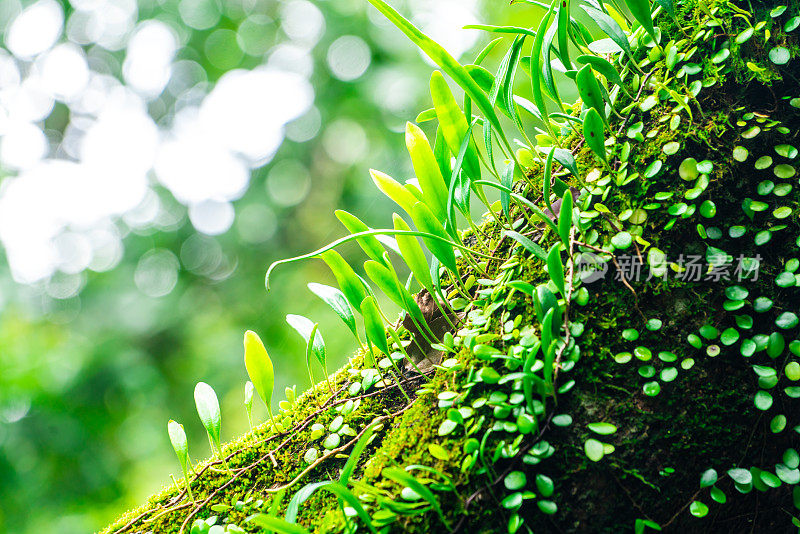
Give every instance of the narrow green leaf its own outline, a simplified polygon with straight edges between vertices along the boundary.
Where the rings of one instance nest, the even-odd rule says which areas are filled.
[[[545,383],[549,389],[552,387],[555,356],[557,348],[557,343],[551,342],[545,351],[544,368],[543,370]],[[550,332],[554,329],[555,313],[555,309],[551,308],[545,316],[545,320],[543,324],[542,340],[544,347],[545,331],[550,335]]]
[[[563,297],[567,298],[566,291],[563,265],[560,254],[560,248],[558,245],[554,245],[550,250],[547,257],[547,264],[550,277]]]
[[[516,168],[516,163],[511,160],[503,169],[501,173],[501,184],[510,190],[513,185],[513,179]],[[510,218],[510,195],[505,191],[501,190],[500,197],[502,210],[508,220]]]
[[[547,108],[544,101],[540,71],[541,55],[545,34],[545,28],[547,28],[552,15],[556,0],[554,2],[543,17],[536,31],[536,37],[531,52],[531,69],[532,93],[534,102],[544,121],[546,126],[552,137],[555,137],[552,126],[547,118]]]
[[[555,79],[553,75],[553,68],[550,55],[553,50],[553,45],[552,43],[556,36],[558,29],[558,21],[554,20],[545,34],[542,51],[542,74],[544,81],[544,85],[553,101],[558,105],[561,111],[565,111]]]
[[[360,303],[367,294],[364,285],[350,266],[339,253],[333,250],[328,250],[318,255],[328,266],[334,275],[341,290],[352,307],[356,310],[360,308]]]
[[[221,429],[221,417],[219,405],[216,394],[211,386],[204,382],[198,382],[194,391],[194,395],[197,411],[200,419],[214,445],[219,449]]]
[[[345,296],[339,289],[319,283],[309,283],[307,286],[311,291],[325,302],[340,318],[357,338],[357,330],[355,316]]]
[[[557,13],[558,31],[558,38],[560,58],[562,63],[567,70],[573,69],[569,54],[569,37],[568,37],[570,17],[570,0],[562,0],[559,4]]]
[[[569,250],[570,233],[572,225],[572,219],[573,199],[571,191],[567,190],[564,194],[560,208],[558,223],[558,232],[565,246]]]
[[[404,210],[409,213],[413,204],[417,202],[417,198],[402,185],[386,174],[380,171],[370,169],[369,171],[372,179],[378,189],[397,204]]]
[[[413,221],[419,230],[433,235],[437,235],[441,238],[446,240],[447,236],[442,226],[428,207],[428,206],[421,202],[417,202],[413,207],[411,213]],[[438,258],[443,265],[454,274],[458,274],[455,256],[453,248],[445,242],[438,240],[433,240],[423,237],[423,241],[436,258]]]
[[[370,532],[375,533],[376,531],[369,516],[364,509],[359,500],[353,493],[340,483],[328,480],[308,484],[299,490],[292,498],[287,506],[285,520],[290,524],[295,524],[300,505],[313,495],[317,490],[325,490],[335,494],[339,498],[347,502],[356,512],[368,528]]]
[[[370,440],[373,434],[374,428],[377,424],[377,422],[372,422],[367,427],[359,439],[354,446],[340,474],[339,483],[343,486],[347,486],[352,475],[357,465],[359,459]]]
[[[494,83],[495,78],[489,70],[481,66],[473,64],[463,65],[466,70],[473,79],[484,92],[489,93]]]
[[[286,321],[304,340],[308,346],[313,334],[313,343],[310,344],[311,351],[319,363],[325,368],[326,363],[326,347],[321,332],[315,327],[316,323],[305,317],[300,315],[290,314],[286,314]]]
[[[415,172],[421,186],[426,203],[440,221],[444,221],[446,217],[446,211],[448,188],[437,164],[435,155],[423,131],[417,126],[410,122],[406,124],[405,140],[407,149],[410,155]]]
[[[579,94],[586,108],[594,108],[605,124],[606,119],[605,116],[605,106],[599,84],[595,76],[591,66],[587,64],[582,67],[578,72],[575,79]]]
[[[656,43],[657,40],[651,10],[651,6],[649,0],[625,0],[625,3],[631,13],[635,19],[645,30]]]
[[[383,255],[385,250],[375,236],[369,236],[355,239],[364,252],[372,259],[376,261],[382,261]],[[344,210],[336,210],[334,214],[350,233],[356,233],[368,231],[369,227],[356,216]]]
[[[525,40],[525,35],[517,37],[504,58],[498,71],[498,77],[490,95],[490,100],[493,104],[496,100],[498,92],[501,97],[502,106],[520,131],[524,129],[517,112],[513,94],[515,76],[521,55],[521,50]]]
[[[462,168],[465,156],[469,147],[472,143],[471,133],[474,123],[469,126],[469,127],[462,141],[453,166],[449,184],[447,207],[448,218],[447,223],[448,232],[455,238],[457,238],[457,229],[454,207],[457,207],[465,218],[470,217],[470,195],[472,179],[468,173],[462,172]]]
[[[629,58],[633,58],[633,54],[626,34],[615,20],[607,14],[593,7],[585,5],[580,6],[599,27],[605,33],[626,53]]]
[[[279,534],[311,534],[308,530],[301,526],[296,524],[290,523],[283,519],[265,514],[260,513],[251,516],[246,519],[245,522],[254,524],[265,529],[270,532],[275,532]]]
[[[589,108],[584,118],[583,129],[584,137],[588,146],[600,159],[604,163],[608,162],[605,148],[605,124],[600,116],[594,108]]]
[[[489,55],[496,45],[504,39],[501,37],[497,37],[488,43],[478,54],[473,64],[480,65],[485,58]]]
[[[448,188],[450,187],[449,182],[451,175],[451,154],[440,125],[437,130],[433,149],[437,164]]]
[[[547,261],[547,254],[542,247],[527,237],[514,231],[504,230],[503,234],[513,239],[521,245],[526,250],[543,261]]]
[[[388,357],[390,354],[385,329],[382,317],[374,297],[368,296],[362,302],[360,308],[364,320],[367,339],[383,353]]]
[[[364,265],[365,271],[369,277],[377,286],[386,295],[397,305],[408,313],[421,324],[425,323],[424,317],[418,305],[411,294],[399,280],[395,271],[391,268],[383,264],[369,260]]]
[[[420,483],[417,479],[407,472],[399,468],[389,467],[382,470],[382,475],[404,486],[409,488],[416,493],[432,506],[439,516],[441,520],[449,530],[449,524],[446,519],[439,504],[434,495],[424,484]]]
[[[416,237],[404,235],[397,235],[396,238],[403,258],[414,276],[420,284],[430,292],[432,292],[433,284],[429,270],[429,266],[424,253]],[[393,218],[394,228],[398,230],[410,230],[410,228],[404,220],[397,214],[393,214]]]
[[[261,339],[255,332],[248,330],[244,336],[244,354],[245,366],[249,376],[259,396],[265,404],[272,418],[271,402],[274,386],[274,372],[273,365]],[[197,399],[197,389],[195,395]]]
[[[472,29],[481,30],[494,33],[517,34],[527,35],[533,37],[536,35],[534,31],[525,28],[512,26],[499,26],[479,24],[471,24],[463,27],[463,29]]]
[[[627,91],[617,69],[607,60],[599,56],[591,55],[581,55],[576,58],[577,63],[585,65],[590,65],[592,69],[606,78],[611,83],[618,85],[627,93]]]
[[[430,81],[430,90],[440,127],[452,153],[457,154],[464,138],[468,131],[469,125],[465,116],[458,104],[441,72],[433,71]],[[472,178],[476,179],[480,178],[480,166],[477,148],[471,137],[464,158],[463,167]]]
[[[510,152],[512,147],[506,138],[498,118],[489,100],[461,65],[444,48],[424,34],[383,0],[367,0],[396,26],[415,44],[424,52],[451,77],[456,81],[496,130],[503,143]]]

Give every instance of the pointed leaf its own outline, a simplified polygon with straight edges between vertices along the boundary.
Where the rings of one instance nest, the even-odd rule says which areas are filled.
[[[612,17],[600,10],[590,6],[584,5],[580,6],[599,27],[605,33],[626,53],[630,59],[633,55],[627,36],[618,23]]]
[[[381,262],[385,250],[381,244],[375,236],[358,237],[356,241],[362,249],[371,259]],[[368,231],[369,227],[356,216],[344,210],[337,210],[333,213],[351,234]]]
[[[625,3],[631,13],[637,22],[641,25],[654,41],[656,41],[656,35],[651,10],[651,6],[649,0],[625,0]]]
[[[547,254],[542,247],[525,236],[514,231],[506,230],[502,233],[513,239],[520,244],[523,248],[543,261],[547,261]]]
[[[451,151],[454,154],[458,153],[462,142],[468,130],[468,122],[440,71],[433,71],[430,81],[430,90],[440,127]],[[480,167],[477,148],[471,137],[464,158],[464,168],[471,177],[479,180],[480,174]]]
[[[492,105],[480,88],[461,65],[444,48],[424,34],[383,0],[367,0],[396,26],[415,44],[423,51],[452,78],[465,92],[496,130],[507,149],[511,150],[511,146],[504,134],[502,127]]]
[[[188,444],[183,425],[180,424],[173,420],[169,420],[168,425],[168,434],[172,445],[179,460],[184,476],[187,476],[188,456]]]
[[[605,106],[600,88],[591,66],[587,64],[582,67],[578,72],[575,79],[579,94],[586,108],[593,108],[597,111],[598,115],[605,123]]]
[[[357,338],[357,330],[355,316],[345,296],[339,289],[319,283],[309,283],[307,286],[310,290],[332,308],[353,334]]]
[[[567,190],[562,198],[560,209],[558,224],[559,235],[569,251],[570,232],[572,227],[572,219],[573,199],[571,191]]]
[[[421,285],[432,292],[433,284],[432,279],[428,270],[429,266],[424,253],[416,237],[405,235],[397,235],[396,238],[404,260],[415,277]],[[410,228],[404,220],[397,214],[393,214],[394,228],[398,230],[410,230]]]
[[[248,330],[244,336],[244,353],[245,366],[249,376],[259,396],[271,412],[271,403],[274,386],[274,371],[272,362],[260,338],[255,332]]]
[[[389,356],[390,354],[383,320],[376,301],[374,297],[370,296],[364,299],[361,305],[361,312],[364,319],[367,339],[385,355]]]
[[[345,296],[352,307],[358,311],[360,303],[367,294],[367,292],[362,282],[350,266],[339,253],[333,250],[328,250],[318,255],[332,271],[342,292]]]
[[[211,386],[204,382],[198,382],[194,391],[194,395],[197,412],[202,423],[213,442],[219,448],[221,429],[221,417],[219,405],[216,394]]]
[[[386,174],[380,171],[370,169],[369,171],[373,181],[378,188],[383,193],[397,204],[404,210],[409,213],[413,204],[417,202],[417,198],[402,185]]]
[[[311,346],[311,351],[319,363],[324,367],[326,363],[326,347],[321,333],[316,327],[316,323],[305,317],[300,315],[290,314],[286,314],[286,321],[293,329],[299,333],[308,346],[313,332],[314,337]]]
[[[265,529],[270,532],[275,532],[279,534],[311,534],[308,530],[301,526],[293,523],[290,523],[281,518],[270,516],[266,514],[261,513],[250,516],[245,521],[245,522],[254,524]]]
[[[411,212],[412,218],[415,224],[420,231],[439,236],[441,238],[447,240],[448,236],[439,222],[431,211],[428,206],[421,202],[417,202],[413,207]],[[435,240],[423,237],[423,241],[436,258],[438,258],[443,265],[454,274],[458,274],[454,251],[452,247],[445,242],[439,240]]]
[[[440,221],[444,221],[446,217],[447,194],[448,189],[427,138],[422,130],[417,126],[409,122],[406,126],[405,140],[407,149],[410,155],[415,172],[420,184],[426,203]]]
[[[601,161],[605,163],[607,159],[605,148],[605,136],[604,132],[605,126],[603,120],[594,108],[589,108],[584,118],[583,129],[584,137],[587,144],[594,153],[599,157]]]
[[[560,254],[560,247],[557,244],[550,249],[547,258],[547,264],[550,277],[563,297],[566,298],[566,291],[563,265]]]

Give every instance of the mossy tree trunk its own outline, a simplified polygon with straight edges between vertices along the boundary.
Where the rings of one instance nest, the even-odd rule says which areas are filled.
[[[359,459],[350,486],[378,530],[394,531],[559,532],[612,533],[660,529],[669,532],[796,532],[798,528],[798,412],[800,279],[798,156],[800,124],[798,6],[718,1],[680,4],[677,23],[660,14],[661,48],[638,31],[636,57],[645,77],[626,70],[623,81],[633,98],[618,94],[606,144],[609,166],[602,165],[579,134],[566,134],[582,180],[564,170],[557,176],[576,188],[575,226],[565,263],[570,284],[569,305],[561,308],[566,325],[556,367],[555,394],[531,399],[520,370],[543,334],[535,303],[515,281],[544,286],[550,278],[544,264],[487,217],[478,236],[495,257],[482,275],[461,264],[471,300],[460,305],[465,321],[444,343],[449,349],[442,364],[421,377],[409,367],[402,378],[374,385],[378,377],[359,356],[332,377],[335,396],[323,385],[305,395],[283,416],[292,418],[292,431],[275,437],[264,427],[227,447],[235,478],[205,469],[194,481],[199,503],[187,503],[174,487],[110,527],[106,532],[173,532],[216,513],[226,523],[258,532],[245,518],[272,509],[282,517],[290,498],[307,482],[338,479],[347,454],[371,420],[380,419],[374,438]],[[329,493],[315,492],[299,507],[298,523],[313,532],[341,531],[361,523]],[[531,161],[529,176],[515,189],[536,202],[543,169]],[[578,268],[594,255],[609,270],[597,281],[580,280]],[[415,487],[386,474],[399,466],[433,490],[433,503]],[[555,233],[540,225],[527,228],[527,236],[545,246],[559,241]],[[342,442],[324,449],[319,441],[333,431]],[[512,207],[512,220],[524,220],[531,215],[520,205]]]

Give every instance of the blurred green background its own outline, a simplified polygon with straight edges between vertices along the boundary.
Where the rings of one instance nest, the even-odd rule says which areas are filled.
[[[179,469],[165,430],[170,417],[186,425],[192,458],[208,456],[208,445],[193,407],[194,383],[204,380],[217,390],[223,409],[223,437],[228,440],[248,429],[242,402],[245,375],[241,342],[245,328],[260,333],[276,365],[278,392],[288,385],[308,386],[301,339],[283,320],[287,313],[303,314],[318,322],[327,342],[331,370],[344,363],[354,346],[339,320],[305,287],[308,281],[333,283],[322,262],[310,261],[277,271],[269,295],[263,285],[266,267],[271,261],[311,250],[343,234],[332,210],[344,207],[375,227],[390,225],[392,207],[373,188],[366,169],[373,166],[403,180],[411,176],[402,136],[405,121],[430,106],[427,88],[431,65],[363,0],[75,0],[1,1],[0,11],[0,244],[0,533],[85,532],[95,530],[160,488]],[[532,25],[539,10],[495,1],[461,0],[407,0],[393,4],[465,63],[489,40],[486,34],[460,27],[478,22]]]

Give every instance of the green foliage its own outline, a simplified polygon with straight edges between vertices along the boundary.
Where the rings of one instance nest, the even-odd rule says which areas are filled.
[[[628,33],[629,21],[610,5],[583,6],[611,40],[593,40],[569,14],[569,2],[549,5],[536,30],[528,68],[533,83],[530,96],[546,130],[533,135],[539,145],[513,153],[506,140],[513,134],[529,140],[514,107],[518,102],[508,69],[526,68],[518,58],[526,32],[509,27],[481,27],[493,33],[517,33],[495,76],[476,65],[464,67],[382,0],[369,0],[465,90],[465,105],[459,106],[443,74],[435,70],[430,85],[434,111],[421,117],[439,123],[433,150],[419,129],[406,128],[406,143],[422,185],[402,184],[380,171],[369,171],[376,186],[409,215],[417,230],[393,213],[393,229],[371,230],[355,216],[339,214],[351,234],[315,251],[269,265],[267,282],[275,266],[319,256],[328,264],[342,291],[326,299],[349,326],[346,309],[361,313],[368,347],[345,371],[350,379],[325,401],[342,405],[335,416],[329,404],[293,428],[286,440],[301,443],[307,465],[280,489],[289,490],[322,462],[353,445],[341,437],[359,433],[344,422],[370,387],[399,388],[401,395],[382,395],[401,410],[425,410],[427,424],[402,438],[386,438],[358,481],[350,479],[372,433],[371,420],[348,459],[339,481],[312,479],[293,494],[284,516],[291,525],[301,519],[301,504],[312,500],[323,489],[336,496],[336,529],[352,530],[355,518],[373,532],[401,518],[431,522],[428,512],[447,527],[481,519],[466,509],[482,491],[492,491],[509,518],[503,522],[509,532],[545,521],[562,521],[572,506],[558,491],[574,472],[591,468],[605,474],[626,465],[644,465],[626,437],[637,430],[633,422],[618,416],[634,398],[639,418],[663,416],[651,429],[675,424],[664,415],[697,398],[680,399],[677,391],[693,391],[680,383],[699,384],[698,398],[708,398],[709,363],[751,357],[756,380],[746,392],[726,390],[728,403],[737,395],[769,415],[762,429],[765,440],[795,424],[777,410],[776,397],[800,397],[797,386],[776,387],[782,379],[797,380],[800,371],[783,360],[800,351],[797,314],[772,304],[777,290],[796,288],[800,259],[784,257],[799,241],[786,223],[795,209],[781,200],[741,199],[725,191],[724,178],[760,148],[749,140],[789,134],[792,129],[762,113],[744,112],[734,126],[703,111],[710,91],[720,91],[726,76],[736,74],[729,39],[734,33],[714,16],[721,5],[691,9],[658,2],[674,20],[655,20],[648,0],[625,2],[640,28]],[[753,252],[774,239],[785,265],[764,284],[745,272],[736,283],[707,287],[680,275],[689,269],[673,257],[685,250],[701,251],[706,276],[730,264],[737,252],[753,267]],[[726,475],[740,493],[763,492],[800,479],[797,454],[788,451],[774,470],[756,466],[728,468]],[[369,285],[334,248],[355,240],[371,259],[364,264],[367,277],[411,318],[414,325],[390,325]],[[727,502],[716,470],[703,462],[742,464],[742,459],[713,457],[714,443],[684,470],[717,505]],[[589,286],[576,265],[591,253],[603,267],[615,267],[621,284]],[[553,82],[551,54],[556,54],[581,98],[569,111]],[[403,286],[376,236],[391,234],[413,277]],[[677,468],[665,466],[655,473],[623,467],[625,474],[660,492]],[[678,511],[700,520],[712,512],[693,485]],[[411,356],[427,359],[429,341],[443,358],[433,362],[430,381]],[[626,395],[617,407],[607,399],[592,400],[591,390],[607,386]],[[621,263],[626,257],[650,272],[646,282],[626,276]],[[797,152],[787,142],[772,147],[792,171]],[[581,456],[562,442],[550,443],[552,426],[584,448]],[[470,216],[470,193],[488,207],[479,226]],[[420,328],[436,320],[453,328],[439,339]],[[662,529],[658,522],[629,516],[636,532]],[[317,325],[302,321],[309,355],[314,350]],[[425,315],[410,293],[413,279],[427,301]],[[506,134],[495,109],[508,115],[519,132]],[[584,52],[581,68],[571,68],[570,45]],[[776,186],[762,182],[751,195],[767,198]],[[597,422],[598,407],[583,405],[606,401],[611,413]],[[475,128],[484,128],[485,154],[472,139]],[[483,188],[500,190],[500,203],[490,205]],[[544,94],[554,99],[563,113],[548,114]],[[706,423],[692,411],[692,430],[703,431]],[[493,150],[505,156],[503,175],[498,174]],[[480,487],[466,501],[457,493],[461,487]],[[468,229],[458,229],[454,206],[465,216]],[[418,373],[401,371],[396,362],[408,359]],[[746,67],[756,74],[785,64],[772,60],[773,66]],[[403,385],[423,384],[412,399]],[[307,443],[322,439],[323,457]],[[413,464],[421,454],[437,467]],[[784,181],[794,176],[784,169],[773,177]],[[686,294],[703,295],[699,302],[686,303]],[[419,419],[400,419],[401,424],[420,426]],[[736,178],[748,186],[749,168]],[[738,412],[727,421],[739,431]],[[729,222],[745,230],[724,233]],[[748,25],[753,15],[735,8]],[[755,235],[752,243],[739,239],[749,231]],[[730,430],[715,420],[717,432]],[[733,157],[730,146],[744,147]],[[304,521],[323,529],[312,517]],[[562,462],[546,461],[557,453]],[[473,103],[482,116],[472,116]]]

